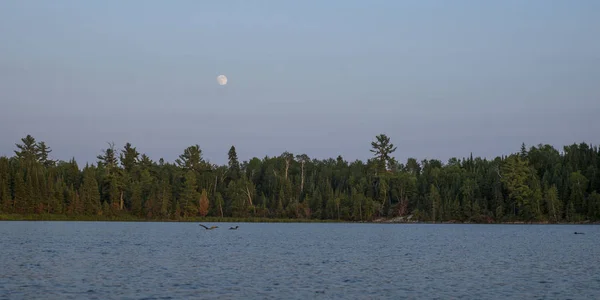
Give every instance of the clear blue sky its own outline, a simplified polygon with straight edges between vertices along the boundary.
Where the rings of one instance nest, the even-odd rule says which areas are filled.
[[[229,146],[236,145],[240,159],[277,155],[285,151],[321,158],[341,156],[348,160],[369,158],[370,141],[379,133],[387,133],[398,148],[396,158],[403,162],[407,157],[443,159],[473,155],[491,157],[518,151],[520,144],[548,143],[558,147],[575,142],[600,143],[600,0],[558,1],[542,0],[464,1],[351,1],[347,0],[311,1],[201,1],[193,0],[159,1],[1,0],[0,5],[0,155],[11,155],[15,144],[28,133],[49,144],[55,158],[95,162],[95,157],[112,140],[120,149],[127,141],[154,159],[174,160],[188,145],[199,144],[208,160],[224,164]],[[221,73],[229,77],[228,85],[219,87],[215,78]]]

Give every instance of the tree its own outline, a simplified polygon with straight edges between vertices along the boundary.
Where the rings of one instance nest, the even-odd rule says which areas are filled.
[[[472,218],[472,206],[475,196],[476,184],[474,180],[470,178],[469,178],[464,181],[462,186],[461,188],[461,192],[463,196],[462,204],[464,213],[464,218],[465,216],[468,221]]]
[[[172,204],[171,201],[171,187],[167,181],[162,181],[160,187],[160,194],[159,198],[161,204],[160,213],[163,218],[169,216],[169,212]]]
[[[285,170],[284,174],[286,175],[284,177],[287,181],[288,177],[288,173],[291,163],[293,160],[294,156],[292,153],[285,151],[281,156],[285,163]]]
[[[390,143],[390,139],[386,134],[381,134],[376,136],[376,141],[370,143],[373,149],[370,150],[378,160],[379,164],[379,170],[386,170],[386,167],[391,168],[394,161],[390,155],[395,151],[397,147]]]
[[[223,207],[224,203],[223,197],[222,197],[221,193],[218,193],[218,191],[215,195],[215,205],[218,211],[218,213],[220,217],[224,217]]]
[[[181,203],[183,206],[183,211],[186,216],[191,216],[195,215],[198,210],[195,203],[198,198],[197,186],[196,181],[196,177],[193,171],[189,170],[191,171],[186,172],[184,180],[184,187],[181,196]]]
[[[600,219],[600,195],[597,191],[593,191],[589,196],[588,203],[589,210],[588,213],[588,217],[591,219],[596,220]]]
[[[27,135],[26,137],[21,139],[22,144],[16,144],[16,146],[19,150],[14,151],[17,157],[21,160],[28,162],[33,162],[37,161],[38,155],[37,141],[31,135]]]
[[[49,153],[53,151],[44,143],[46,142],[40,141],[36,146],[37,153],[36,155],[39,162],[46,167],[50,167],[55,165],[56,161],[49,159]]]
[[[103,153],[97,156],[98,162],[97,161],[98,169],[103,171],[101,179],[101,200],[111,203],[111,206],[116,210],[124,210],[124,200],[123,196],[126,183],[127,182],[126,177],[129,174],[123,174],[118,166],[116,152],[114,143],[108,143],[109,147],[101,152]]]
[[[526,148],[525,143],[522,143],[520,151],[520,155],[521,159],[527,159],[528,153],[528,152]]]
[[[503,164],[502,181],[509,193],[508,196],[518,208],[518,214],[527,220],[533,219],[532,205],[531,200],[533,194],[531,188],[527,184],[531,175],[527,161],[518,156],[514,155],[507,158]]]
[[[573,204],[577,214],[586,214],[587,212],[585,201],[585,192],[587,189],[589,181],[584,175],[582,175],[580,171],[572,172],[569,177],[570,188],[571,192],[570,200]]]
[[[301,154],[296,156],[297,161],[299,161],[301,165],[301,180],[300,191],[302,194],[304,190],[305,176],[305,164],[310,161],[309,157],[305,154]]]
[[[186,171],[190,170],[195,171],[200,171],[204,162],[202,156],[202,152],[198,144],[190,146],[185,149],[183,154],[180,155],[176,162],[179,167]]]
[[[131,213],[136,216],[141,216],[142,214],[142,206],[143,208],[142,199],[142,188],[140,183],[138,182],[134,182],[132,183],[131,192],[131,199],[130,197],[131,205]]]
[[[132,172],[134,167],[138,162],[139,156],[140,154],[135,147],[132,147],[131,143],[126,143],[124,147],[121,151],[120,158],[121,165],[122,165],[125,172]]]
[[[199,203],[199,212],[200,216],[204,217],[207,215],[209,208],[209,201],[206,189],[203,189],[201,195]]]
[[[479,157],[451,158],[445,163],[436,159],[407,159],[406,164],[397,164],[391,156],[395,148],[383,133],[372,143],[374,156],[366,161],[356,160],[349,164],[340,154],[324,159],[311,159],[305,154],[294,156],[289,152],[273,157],[254,158],[240,163],[234,146],[229,149],[229,162],[221,166],[204,161],[199,146],[190,146],[172,163],[160,158],[157,163],[128,143],[116,154],[113,142],[98,155],[96,165],[87,165],[81,170],[75,159],[54,162],[48,157],[52,150],[29,135],[19,141],[12,157],[0,157],[0,208],[3,213],[29,214],[54,213],[72,216],[103,214],[112,217],[138,216],[148,219],[177,219],[194,216],[315,218],[353,221],[399,216],[437,222],[457,220],[491,223],[504,221],[595,222],[600,220],[600,152],[599,147],[583,143],[567,145],[562,153],[548,145],[532,146],[528,151],[523,144],[519,153],[487,159]]]
[[[228,174],[229,180],[236,180],[240,178],[240,172],[241,174],[240,165],[237,155],[235,147],[232,145],[228,153],[228,166],[229,166],[228,170]]]
[[[107,173],[109,174],[117,169],[117,159],[116,154],[115,147],[114,143],[109,143],[109,147],[106,149],[102,151],[102,154],[97,156],[98,162],[98,166],[100,166],[104,167]]]
[[[83,184],[79,193],[83,211],[87,215],[94,215],[99,213],[101,208],[99,190],[97,182],[95,178],[94,169],[90,167],[86,167],[83,172],[84,174]]]
[[[555,185],[553,185],[545,192],[546,204],[547,210],[549,214],[550,220],[555,223],[559,222],[561,218],[562,212],[562,205],[560,200],[558,196],[558,191]]]
[[[430,186],[429,199],[432,213],[431,218],[433,222],[436,222],[439,216],[439,208],[441,201],[441,197],[439,192],[436,186],[432,184]]]
[[[26,202],[29,201],[28,196],[27,189],[26,185],[24,181],[24,175],[20,170],[15,173],[14,179],[14,194],[12,206],[12,211],[19,213],[26,213]]]

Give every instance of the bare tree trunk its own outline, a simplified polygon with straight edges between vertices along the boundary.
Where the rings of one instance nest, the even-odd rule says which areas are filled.
[[[249,204],[253,209],[254,213],[256,213],[256,208],[254,206],[252,201],[252,197],[248,187],[246,184],[246,190],[245,192],[248,198],[248,202]]]
[[[246,185],[246,194],[248,198],[249,205],[251,206],[253,205],[252,200],[252,198],[248,187]]]
[[[290,163],[289,160],[286,159],[285,175],[285,178],[287,181],[288,177],[288,172]]]
[[[363,221],[362,208],[362,201],[359,206],[359,208],[360,220]]]
[[[215,176],[215,185],[214,192],[216,196],[217,190],[218,176],[219,175]]]
[[[123,210],[124,206],[123,191],[121,191],[120,196],[120,210]]]
[[[304,184],[304,161],[302,161],[301,166],[301,193],[303,192]]]

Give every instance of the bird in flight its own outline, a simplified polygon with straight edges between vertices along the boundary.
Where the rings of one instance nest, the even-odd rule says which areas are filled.
[[[210,228],[202,224],[199,224],[199,226],[201,226],[205,228],[207,230],[211,230],[219,227],[217,226],[211,226]]]
[[[230,227],[229,230],[236,230],[240,227],[238,226],[234,226],[236,227]]]

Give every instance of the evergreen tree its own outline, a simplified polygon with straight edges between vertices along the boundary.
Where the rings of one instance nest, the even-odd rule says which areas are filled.
[[[518,156],[510,156],[504,163],[503,167],[502,180],[508,191],[509,192],[508,197],[512,202],[514,208],[513,213],[517,214],[517,208],[519,215],[529,221],[533,217],[532,204],[531,204],[533,193],[530,186],[527,183],[531,175],[527,163],[527,161]]]
[[[184,182],[184,187],[181,196],[180,201],[183,206],[183,211],[186,216],[195,216],[198,210],[195,204],[198,198],[197,186],[196,181],[196,177],[193,171],[189,170],[185,175]]]
[[[50,167],[54,166],[56,162],[55,161],[50,159],[49,157],[49,153],[53,151],[45,144],[46,143],[42,141],[36,144],[37,160],[39,162],[46,167]]]
[[[205,163],[202,157],[202,152],[199,145],[194,145],[185,149],[183,155],[182,153],[176,161],[178,166],[184,170],[200,171]]]
[[[230,162],[226,165],[212,165],[204,161],[199,146],[188,147],[173,164],[161,159],[156,164],[145,154],[140,153],[128,143],[117,156],[113,144],[99,155],[97,163],[80,170],[75,160],[53,162],[49,157],[51,149],[29,135],[19,141],[13,157],[0,157],[0,208],[3,213],[34,214],[40,213],[67,214],[71,216],[99,214],[124,217],[128,214],[148,218],[175,219],[200,215],[272,217],[362,220],[385,217],[402,216],[423,221],[468,221],[481,222],[526,221],[575,222],[600,220],[600,154],[598,147],[583,143],[567,145],[561,153],[549,145],[534,146],[511,155],[489,159],[470,156],[466,158],[450,158],[446,164],[434,159],[418,161],[410,157],[405,164],[397,164],[391,156],[395,149],[386,136],[380,134],[372,145],[375,157],[364,162],[359,160],[349,163],[339,155],[324,159],[310,159],[304,154],[295,156],[287,151],[278,156],[251,159],[240,164],[234,146],[229,151]],[[207,199],[215,199],[206,206]]]
[[[239,179],[241,170],[240,167],[240,163],[239,163],[235,147],[233,146],[232,145],[228,153],[228,181],[227,183],[232,180],[234,181]]]
[[[15,152],[17,158],[23,161],[28,162],[37,162],[38,152],[37,143],[35,139],[31,135],[27,135],[26,137],[21,139],[22,144],[16,144],[17,149]]]
[[[83,213],[87,215],[95,215],[99,213],[101,209],[100,197],[99,192],[99,188],[95,176],[95,170],[91,167],[86,167],[83,172],[83,184],[79,193],[79,201],[81,201],[81,206],[83,209]]]
[[[397,147],[396,147],[390,142],[390,138],[385,134],[381,134],[376,136],[376,141],[370,143],[373,149],[369,150],[374,154],[378,161],[378,166],[379,166],[378,170],[385,170],[387,166],[390,169],[394,161],[390,155],[395,151]]]
[[[131,173],[138,162],[140,153],[138,152],[136,148],[131,145],[130,143],[126,143],[126,144],[121,152],[120,156],[120,160],[121,164],[122,165],[125,172]]]

